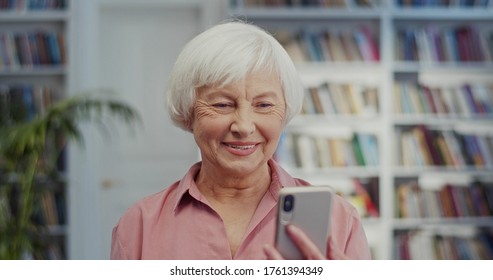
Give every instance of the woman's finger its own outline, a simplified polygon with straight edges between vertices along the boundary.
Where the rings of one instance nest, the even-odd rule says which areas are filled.
[[[336,260],[349,260],[349,258],[336,246],[335,246],[333,241],[332,238],[329,238],[328,255],[329,259]]]
[[[321,252],[318,248],[304,232],[300,228],[293,225],[287,225],[286,230],[289,236],[305,258],[309,260],[314,260],[327,259]]]
[[[263,249],[267,259],[270,260],[282,260],[284,259],[282,255],[272,246],[268,244],[264,245]]]

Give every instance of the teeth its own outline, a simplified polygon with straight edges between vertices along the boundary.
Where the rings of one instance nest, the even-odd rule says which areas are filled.
[[[243,150],[250,149],[254,148],[255,146],[256,145],[241,146],[231,145],[227,145],[235,149]]]

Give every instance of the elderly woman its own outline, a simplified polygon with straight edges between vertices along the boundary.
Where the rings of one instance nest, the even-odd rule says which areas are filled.
[[[274,248],[278,193],[283,186],[307,186],[308,182],[291,176],[272,158],[285,125],[300,111],[304,91],[297,72],[291,60],[280,44],[264,30],[250,24],[238,22],[230,22],[217,25],[198,35],[184,47],[173,68],[167,91],[169,115],[176,125],[192,133],[200,150],[202,161],[192,166],[183,178],[162,191],[144,198],[127,210],[113,230],[111,259],[283,259],[282,255]],[[322,254],[300,228],[288,225],[287,232],[306,259],[370,259],[370,254],[366,237],[355,208],[336,195],[333,200],[330,231],[327,240],[327,255]]]

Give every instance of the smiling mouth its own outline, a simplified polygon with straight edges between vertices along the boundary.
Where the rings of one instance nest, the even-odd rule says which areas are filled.
[[[240,146],[236,145],[226,144],[229,148],[230,147],[234,149],[243,150],[253,149],[256,146],[254,145],[248,145]]]

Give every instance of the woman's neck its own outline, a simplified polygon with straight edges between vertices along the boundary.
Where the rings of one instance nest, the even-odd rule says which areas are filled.
[[[270,185],[271,179],[270,168],[267,163],[265,167],[245,176],[240,177],[218,171],[217,169],[208,167],[203,165],[199,173],[196,178],[196,183],[201,193],[209,199],[224,203],[230,202],[237,203],[243,200],[248,200],[259,201]]]

